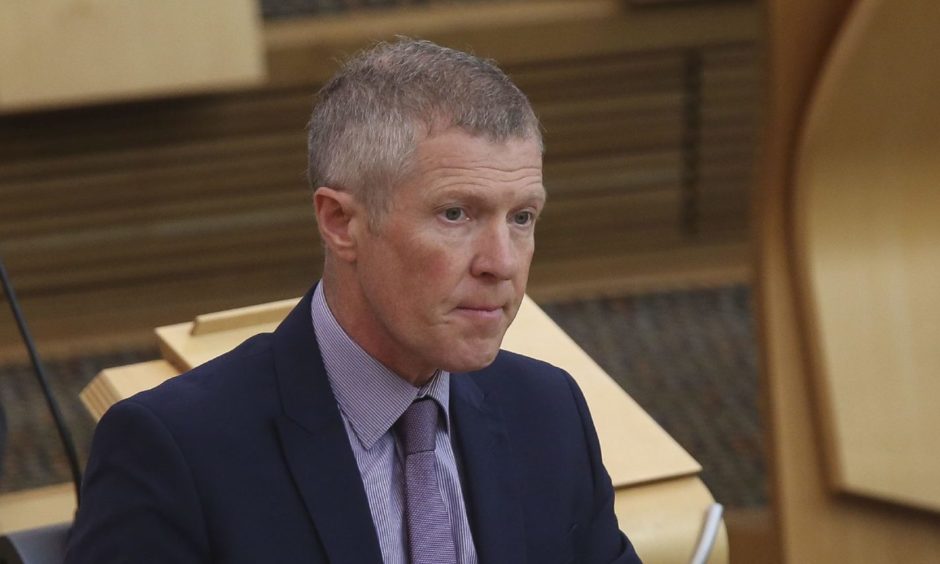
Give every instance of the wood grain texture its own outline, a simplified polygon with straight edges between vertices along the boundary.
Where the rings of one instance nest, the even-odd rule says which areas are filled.
[[[260,83],[265,78],[260,16],[254,0],[218,0],[193,3],[182,0],[166,0],[154,3],[113,0],[49,0],[42,2],[7,0],[0,4],[0,111],[19,111],[161,95],[212,91]]]
[[[792,222],[792,170],[796,136],[816,77],[851,2],[838,0],[830,2],[778,0],[768,3],[770,38],[770,73],[757,205],[759,238],[758,299],[763,357],[762,377],[770,446],[775,521],[783,562],[841,563],[846,562],[936,562],[940,554],[940,522],[935,515],[833,494],[826,479],[824,437],[817,413],[817,393],[807,372],[809,366],[802,302],[795,285]]]
[[[73,519],[76,509],[76,498],[73,484],[69,482],[47,486],[31,490],[26,490],[0,495],[0,534],[4,534],[49,525],[68,522]]]
[[[940,51],[940,40],[931,23],[940,20],[940,4],[914,0],[896,4],[866,0],[859,4],[831,55],[812,102],[795,167],[796,240],[803,293],[807,299],[813,366],[828,442],[831,477],[838,489],[940,512],[940,413],[935,404],[940,394],[940,239],[940,167],[934,155],[940,154],[940,61],[931,54]]]
[[[710,493],[698,478],[691,476],[637,487],[617,489],[615,496],[615,509],[621,529],[627,533],[643,561],[650,564],[686,564],[692,555],[701,529],[706,510],[714,501]],[[729,562],[728,532],[722,523],[707,564],[720,564]]]

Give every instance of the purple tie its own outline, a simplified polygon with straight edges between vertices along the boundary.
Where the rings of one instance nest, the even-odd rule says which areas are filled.
[[[437,464],[435,454],[435,434],[438,417],[438,406],[433,399],[420,399],[411,404],[395,425],[405,453],[405,510],[410,548],[411,564],[456,564],[456,554],[449,517],[444,504],[437,476]]]

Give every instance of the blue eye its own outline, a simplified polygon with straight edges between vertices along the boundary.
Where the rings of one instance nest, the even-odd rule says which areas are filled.
[[[513,215],[513,222],[517,225],[523,226],[533,222],[534,220],[534,214],[529,211],[525,211],[521,212],[518,212]]]
[[[449,221],[455,222],[464,219],[466,215],[463,209],[455,207],[451,208],[447,208],[443,213],[445,219]]]

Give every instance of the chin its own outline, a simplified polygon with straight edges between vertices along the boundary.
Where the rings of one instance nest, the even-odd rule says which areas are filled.
[[[469,372],[483,369],[490,365],[495,359],[499,351],[499,346],[494,347],[489,347],[484,350],[468,351],[457,359],[451,357],[444,363],[442,363],[442,368],[452,373]]]

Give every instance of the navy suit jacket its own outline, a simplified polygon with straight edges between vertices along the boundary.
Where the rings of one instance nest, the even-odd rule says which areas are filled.
[[[160,386],[114,405],[97,426],[83,486],[83,501],[69,539],[67,563],[282,563],[379,564],[382,559],[364,488],[322,361],[311,321],[310,292],[273,333],[255,336],[230,352]],[[601,462],[598,441],[582,394],[568,374],[551,365],[502,351],[491,366],[476,372],[451,376],[452,438],[462,464],[462,479],[469,520],[481,564],[622,563],[639,561],[629,541],[617,530],[611,482]]]

